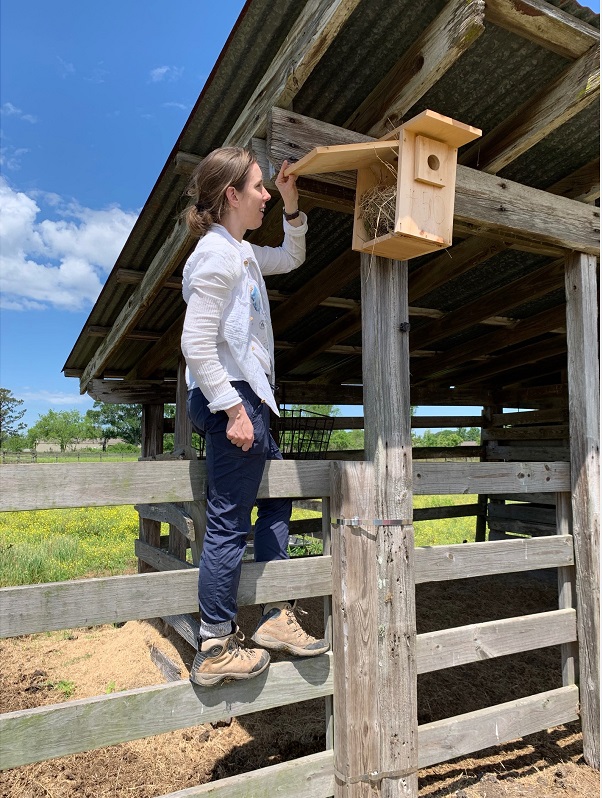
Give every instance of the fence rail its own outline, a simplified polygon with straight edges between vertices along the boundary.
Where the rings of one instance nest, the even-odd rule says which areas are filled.
[[[206,468],[203,461],[149,461],[124,463],[8,465],[2,467],[2,487],[0,495],[0,511],[11,511],[187,501],[201,501],[205,498]],[[550,493],[570,490],[570,466],[566,462],[458,463],[419,463],[413,467],[413,488],[416,495],[452,494]],[[257,497],[316,498],[329,493],[330,462],[284,461],[268,461]]]

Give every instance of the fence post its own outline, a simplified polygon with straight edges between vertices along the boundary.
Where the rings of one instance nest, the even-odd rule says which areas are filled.
[[[164,404],[144,404],[142,414],[142,439],[141,454],[143,458],[162,453],[163,449],[163,426]],[[153,520],[140,518],[139,525],[139,536],[140,540],[158,549],[160,545],[161,524]],[[138,572],[143,573],[157,570],[139,558],[138,565]]]
[[[584,758],[589,765],[598,769],[600,765],[600,632],[599,609],[600,587],[600,557],[599,422],[599,371],[598,358],[596,256],[574,252],[567,255],[565,269],[571,480],[573,533],[575,550],[580,686]]]
[[[364,409],[367,463],[339,462],[332,466],[331,504],[333,517],[339,520],[333,533],[333,617],[335,677],[335,784],[337,797],[376,796],[417,798],[418,792],[417,767],[417,703],[414,541],[412,518],[412,465],[411,450],[407,263],[363,254],[361,258],[362,300],[362,349],[372,356],[363,358]]]

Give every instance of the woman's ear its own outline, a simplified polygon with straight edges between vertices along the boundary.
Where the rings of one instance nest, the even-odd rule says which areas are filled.
[[[225,191],[225,195],[231,207],[238,207],[239,201],[236,190],[233,186],[228,186]]]

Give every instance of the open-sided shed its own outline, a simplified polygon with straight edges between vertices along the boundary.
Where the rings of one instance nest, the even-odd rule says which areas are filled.
[[[185,189],[192,167],[215,147],[230,144],[253,146],[271,191],[274,170],[284,158],[297,160],[316,146],[372,141],[428,108],[484,130],[482,138],[458,151],[453,245],[443,251],[399,262],[350,250],[355,188],[353,172],[306,176],[297,182],[309,223],[307,262],[297,271],[269,280],[280,403],[364,404],[365,463],[337,459],[330,488],[295,495],[330,497],[333,533],[334,723],[334,772],[337,795],[363,795],[373,788],[387,795],[416,795],[416,770],[423,765],[575,717],[580,699],[586,761],[599,767],[599,560],[597,284],[599,36],[597,16],[571,0],[433,0],[425,4],[404,0],[248,0],[65,365],[65,376],[80,378],[81,391],[106,402],[142,402],[145,457],[161,455],[164,402],[176,402],[175,439],[186,454],[191,432],[184,411],[185,390],[179,345],[184,309],[180,288],[183,264],[195,243],[177,217],[186,204]],[[416,668],[450,667],[441,649],[465,644],[459,636],[415,648],[414,582],[524,568],[528,548],[549,554],[533,563],[559,565],[560,609],[578,630],[561,637],[564,687],[551,696],[504,709],[510,725],[498,734],[499,714],[483,712],[421,732],[415,714]],[[412,492],[478,493],[477,524],[479,567],[456,552],[464,569],[447,576],[422,553],[413,560]],[[482,405],[481,463],[412,465],[410,425],[410,405]],[[146,506],[138,556],[161,568],[159,516]],[[281,203],[276,193],[254,242],[277,245],[281,237]],[[493,534],[526,533],[544,537],[485,543],[485,523]],[[196,491],[165,491],[162,501],[199,499]],[[181,556],[187,542],[173,534],[171,554]],[[326,473],[323,464],[305,464],[318,482]],[[270,467],[268,490],[278,490],[278,468]],[[510,650],[490,640],[493,657]],[[181,516],[164,518],[183,530]],[[509,625],[506,635],[516,637],[519,627]]]

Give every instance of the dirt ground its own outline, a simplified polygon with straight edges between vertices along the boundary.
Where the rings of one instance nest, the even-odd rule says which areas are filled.
[[[209,724],[20,768],[0,774],[0,798],[150,798],[324,750],[324,700],[315,700],[234,719],[231,723]],[[0,712],[12,711],[159,683],[165,680],[150,657],[153,647],[169,657],[186,679],[194,651],[160,620],[49,633],[4,641],[0,646]],[[521,740],[423,770],[420,774],[420,795],[435,798],[589,798],[599,795],[599,774],[583,763],[579,723],[543,731]],[[559,648],[550,648],[419,676],[419,723],[424,723],[561,686]],[[558,608],[555,583],[543,575],[535,579],[519,575],[423,585],[417,587],[418,630],[422,632]],[[302,602],[310,612],[314,634],[321,634],[322,599]],[[258,617],[258,608],[247,608],[239,615],[240,626],[250,635]]]

